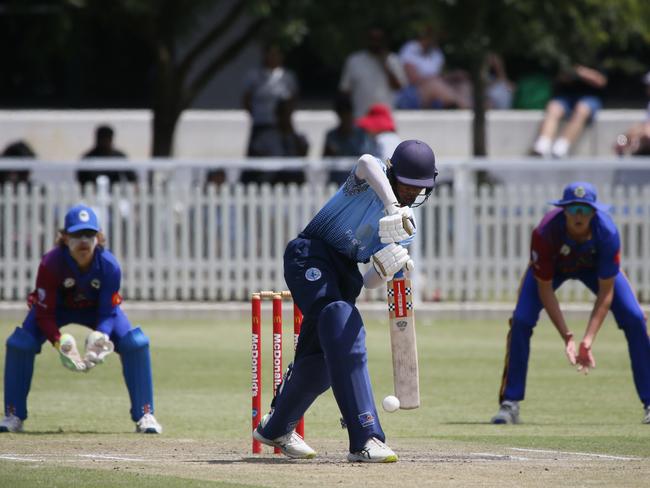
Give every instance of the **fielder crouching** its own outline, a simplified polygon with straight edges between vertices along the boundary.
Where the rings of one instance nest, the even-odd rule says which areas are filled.
[[[36,354],[40,353],[43,342],[48,339],[58,352],[63,365],[72,371],[87,372],[99,364],[115,350],[121,357],[124,377],[131,400],[131,417],[136,424],[136,433],[162,433],[162,428],[153,415],[153,385],[148,338],[139,327],[133,328],[120,306],[122,300],[119,294],[121,275],[120,267],[114,256],[103,247],[103,237],[96,214],[89,206],[77,205],[67,212],[64,226],[57,241],[57,246],[42,258],[36,280],[36,289],[29,297],[30,310],[24,322],[7,338],[4,379],[4,398],[5,416],[0,423],[0,432],[20,432],[27,417],[27,398],[30,388]],[[71,323],[80,324],[92,329],[85,342],[85,355],[81,356],[74,338],[69,334],[61,334],[60,328]]]
[[[355,302],[363,287],[375,288],[385,283],[403,268],[412,269],[413,263],[406,248],[412,240],[416,229],[411,206],[424,202],[433,189],[437,173],[433,151],[424,141],[408,140],[401,143],[386,163],[368,154],[361,156],[345,183],[325,205],[297,238],[289,243],[284,254],[284,277],[294,299],[304,316],[293,365],[288,370],[271,410],[253,433],[254,438],[265,444],[280,448],[285,455],[294,458],[313,458],[316,454],[294,430],[299,420],[317,397],[331,386],[349,436],[349,452],[347,459],[352,462],[396,462],[398,457],[385,443],[385,436],[379,421],[368,371],[364,324]],[[362,278],[358,269],[358,263],[371,261],[373,265]]]

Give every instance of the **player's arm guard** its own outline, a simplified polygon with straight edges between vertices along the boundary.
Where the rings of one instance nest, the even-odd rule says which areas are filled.
[[[82,359],[77,348],[76,342],[73,336],[69,334],[62,334],[60,340],[54,343],[54,346],[59,353],[60,360],[64,367],[73,371],[79,372],[87,370],[86,365]]]
[[[91,369],[97,365],[103,363],[107,355],[108,355],[114,351],[114,344],[105,333],[98,331],[92,331],[87,337],[85,343],[85,349],[86,351],[83,359],[87,369]]]
[[[414,267],[413,262],[410,258],[406,249],[400,245],[394,243],[390,243],[372,256],[372,264],[375,271],[380,278],[384,281],[388,281],[400,270],[404,267],[410,270]]]

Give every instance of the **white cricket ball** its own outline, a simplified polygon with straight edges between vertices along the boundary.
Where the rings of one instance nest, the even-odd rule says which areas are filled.
[[[392,395],[388,395],[383,399],[382,404],[383,409],[388,412],[393,412],[399,409],[400,405],[400,402],[398,398]]]

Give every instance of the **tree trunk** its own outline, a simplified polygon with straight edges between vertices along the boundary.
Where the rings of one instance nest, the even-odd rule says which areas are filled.
[[[154,84],[152,109],[153,113],[152,128],[152,157],[173,157],[174,143],[174,135],[177,123],[182,111],[181,105],[183,80],[178,79],[169,51],[165,46],[161,45],[158,50],[157,74]]]
[[[473,89],[473,108],[474,112],[473,123],[473,156],[487,156],[486,141],[486,107],[485,86],[483,72],[484,57],[480,56],[473,64],[470,73]]]

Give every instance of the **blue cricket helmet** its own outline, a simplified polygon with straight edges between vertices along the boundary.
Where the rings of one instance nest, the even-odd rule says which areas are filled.
[[[400,182],[404,184],[424,188],[433,189],[438,172],[436,168],[435,157],[433,152],[429,145],[422,141],[413,139],[401,142],[396,148],[390,160],[394,177]]]

